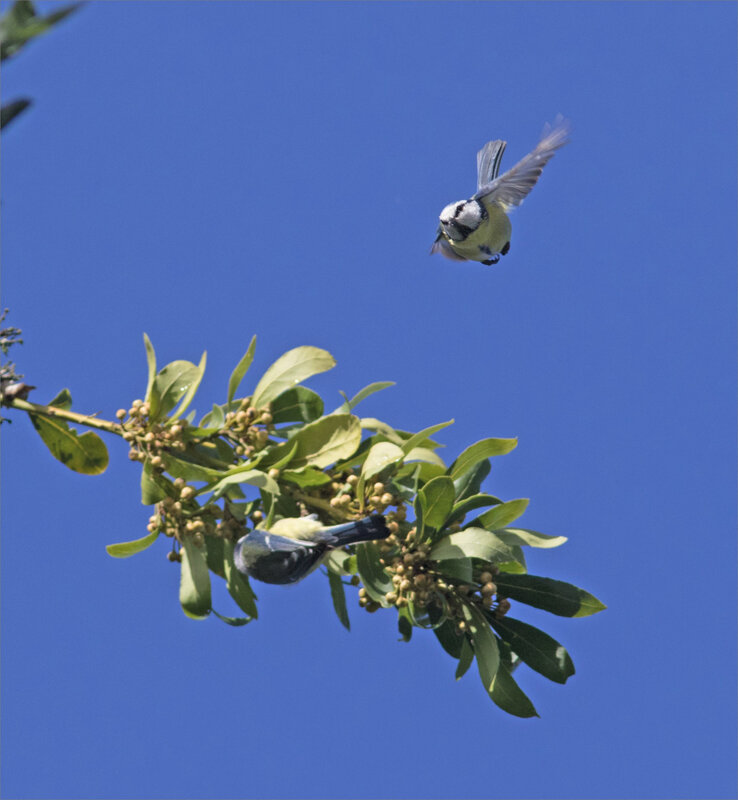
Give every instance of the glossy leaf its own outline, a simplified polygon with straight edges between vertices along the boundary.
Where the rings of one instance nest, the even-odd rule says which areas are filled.
[[[0,58],[3,60],[15,54],[32,39],[43,34],[83,4],[77,2],[57,9],[49,14],[42,16],[36,14],[33,3],[28,0],[19,0],[14,2],[0,20]]]
[[[143,466],[141,473],[140,486],[141,484],[141,501],[144,506],[153,505],[159,502],[169,495],[172,484],[160,474],[154,471],[151,466],[150,461],[146,461]]]
[[[6,127],[9,123],[23,112],[32,104],[32,100],[29,98],[20,98],[5,104],[0,109],[0,129]]]
[[[213,404],[212,410],[205,415],[200,421],[199,425],[202,430],[219,430],[224,426],[225,420],[225,414],[222,406],[215,404]]]
[[[254,617],[231,617],[219,614],[215,609],[211,609],[212,613],[219,619],[229,625],[235,627],[241,627],[253,621]]]
[[[421,447],[429,449],[427,440],[435,433],[449,426],[454,423],[454,419],[434,425],[420,431],[414,434],[404,442],[402,447],[405,454],[410,453],[413,449]]]
[[[156,360],[154,348],[147,334],[145,332],[143,335],[147,359],[148,377],[145,395],[145,401],[150,402],[153,385],[156,374]]]
[[[517,439],[507,439],[489,438],[480,441],[465,449],[451,466],[449,470],[451,477],[455,480],[465,474],[479,463],[491,457],[507,454],[517,446]]]
[[[449,516],[448,520],[448,524],[462,520],[464,516],[470,512],[479,508],[499,504],[504,501],[494,496],[487,494],[476,494],[455,503]]]
[[[474,606],[464,603],[461,608],[471,637],[480,677],[487,692],[491,694],[500,663],[499,651],[496,638],[490,629],[489,624],[483,614]]]
[[[205,546],[197,546],[191,536],[185,536],[182,543],[181,558],[180,602],[184,612],[189,617],[195,619],[203,619],[209,615],[211,608],[211,588],[209,571],[207,565],[207,555]]]
[[[303,386],[297,386],[285,391],[272,401],[271,412],[274,424],[280,424],[290,422],[299,422],[308,423],[320,418],[323,413],[324,405],[322,398],[318,394]]]
[[[295,386],[313,375],[326,371],[334,367],[336,362],[332,355],[326,351],[315,347],[303,346],[292,349],[286,353],[270,366],[257,385],[253,396],[252,403],[254,407],[261,408],[277,397],[284,391]]]
[[[288,481],[302,488],[310,488],[324,485],[331,482],[331,477],[317,467],[307,466],[296,470],[284,469],[280,474],[280,480]]]
[[[396,444],[389,442],[380,442],[371,447],[362,467],[361,473],[361,477],[367,480],[378,474],[388,466],[401,461],[404,455],[403,450]]]
[[[503,710],[512,715],[524,718],[539,716],[531,701],[520,688],[506,665],[501,662],[499,666],[490,696],[494,703]]]
[[[212,536],[205,537],[206,552],[206,561],[209,570],[225,580],[225,551],[224,546],[226,541],[223,538]]]
[[[463,637],[459,661],[456,671],[455,677],[457,681],[466,673],[473,662],[474,658],[474,651],[466,637]]]
[[[118,558],[126,558],[141,552],[148,548],[155,542],[159,535],[158,531],[155,531],[139,539],[126,542],[107,545],[106,550],[109,555]]]
[[[243,575],[236,567],[233,559],[234,543],[228,540],[224,540],[223,551],[223,569],[227,588],[229,593],[241,610],[255,620],[258,616],[258,611],[255,601],[255,596],[250,586],[247,576]]]
[[[89,475],[98,475],[106,470],[108,463],[108,454],[105,444],[97,434],[91,431],[79,434],[60,418],[43,416],[29,413],[29,417],[34,427],[54,457],[73,471]]]
[[[485,459],[479,463],[463,475],[453,480],[456,494],[457,502],[472,496],[479,494],[482,483],[489,474],[491,467],[489,460]]]
[[[68,389],[64,388],[48,403],[48,405],[65,410],[71,409],[72,403],[72,399],[71,394]]]
[[[375,382],[371,383],[362,389],[349,400],[347,400],[332,413],[351,413],[358,404],[373,394],[384,389],[395,385],[394,381],[387,381],[383,382]]]
[[[455,495],[453,481],[446,475],[434,478],[424,485],[418,492],[423,509],[423,521],[425,526],[438,530],[442,528],[453,506]]]
[[[473,581],[473,572],[472,563],[469,558],[460,558],[458,559],[447,559],[436,562],[437,570],[445,577],[466,584],[471,584]]]
[[[207,353],[204,351],[200,361],[197,366],[183,397],[181,403],[174,414],[172,415],[172,419],[178,419],[186,410],[192,401],[201,382],[205,370],[207,358]]]
[[[295,453],[289,463],[290,469],[296,469],[310,464],[319,468],[324,468],[338,460],[348,458],[359,446],[361,439],[361,430],[358,418],[351,415],[334,415],[327,416],[304,426],[288,441],[274,448],[263,460],[262,464],[269,465],[281,458],[292,447],[296,445]]]
[[[515,560],[512,550],[493,533],[480,528],[468,528],[462,531],[446,535],[435,544],[430,553],[430,560],[441,562],[447,559],[476,558],[492,563]]]
[[[350,623],[347,608],[343,582],[341,577],[329,571],[328,576],[332,600],[334,609],[342,625],[348,630],[350,630]]]
[[[393,585],[389,576],[379,562],[380,554],[379,549],[373,541],[358,545],[356,554],[358,573],[368,594],[372,599],[386,607],[388,604],[385,598],[385,594],[393,590]]]
[[[411,641],[413,626],[409,617],[409,613],[406,606],[402,608],[398,609],[398,629],[402,641],[407,642]]]
[[[500,503],[482,515],[476,520],[476,524],[481,527],[491,530],[507,527],[512,522],[519,518],[526,511],[530,499],[522,498]]]
[[[256,343],[256,337],[254,334],[246,352],[232,372],[228,382],[227,405],[232,402],[239,387],[253,360]]]
[[[556,580],[527,574],[517,575],[501,572],[494,578],[500,595],[544,610],[560,616],[571,617],[579,617],[591,615],[607,608],[598,599],[589,593],[571,584]]]
[[[546,535],[529,529],[511,528],[505,527],[494,531],[502,540],[511,545],[528,546],[539,548],[553,548],[562,545],[567,541],[567,537]]]
[[[546,633],[533,626],[506,616],[496,618],[493,611],[486,615],[493,629],[527,665],[550,680],[563,684],[575,671],[573,663],[566,649]]]
[[[422,461],[438,466],[445,470],[445,463],[434,451],[428,448],[419,447],[415,447],[405,455],[405,462]]]
[[[199,381],[198,368],[191,362],[183,360],[178,360],[168,364],[159,371],[154,379],[150,397],[150,420],[155,421],[160,420],[172,410],[182,399],[195,381]]]
[[[434,633],[445,651],[454,658],[459,659],[462,651],[463,643],[465,637],[459,632],[454,622],[447,620],[438,627],[433,630]]]
[[[230,472],[213,485],[208,486],[201,490],[201,493],[206,493],[212,491],[214,500],[218,498],[224,494],[229,486],[233,485],[248,484],[273,494],[279,494],[279,487],[276,481],[267,474],[259,470],[245,468],[234,470]]]

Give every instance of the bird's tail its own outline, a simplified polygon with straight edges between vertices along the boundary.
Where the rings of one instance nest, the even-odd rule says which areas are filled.
[[[373,515],[360,520],[326,528],[321,533],[321,539],[326,542],[332,547],[340,547],[366,541],[385,539],[390,535],[390,531],[387,527],[383,515]]]

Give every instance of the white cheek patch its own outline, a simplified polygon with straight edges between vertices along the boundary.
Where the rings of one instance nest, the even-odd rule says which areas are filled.
[[[477,202],[469,202],[464,204],[463,208],[457,215],[455,221],[462,226],[474,230],[479,227],[482,220],[481,208]]]

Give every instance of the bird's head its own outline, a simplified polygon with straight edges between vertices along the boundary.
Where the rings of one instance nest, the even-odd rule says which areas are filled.
[[[442,211],[439,217],[441,228],[446,237],[452,241],[463,241],[477,229],[487,215],[486,210],[481,202],[477,200],[466,200],[449,204]]]

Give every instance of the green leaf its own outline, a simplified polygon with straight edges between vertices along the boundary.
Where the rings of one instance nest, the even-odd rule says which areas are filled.
[[[402,449],[396,444],[389,442],[379,442],[371,447],[362,467],[361,476],[364,480],[368,480],[381,472],[388,466],[402,460],[404,454]]]
[[[213,404],[212,410],[209,412],[200,420],[199,427],[204,430],[217,430],[222,428],[225,422],[225,414],[223,410],[223,407],[216,404]]]
[[[533,626],[506,616],[496,618],[493,611],[486,615],[493,629],[527,665],[550,680],[563,684],[575,671],[573,663],[566,649],[546,633]]]
[[[145,348],[146,352],[148,372],[148,378],[145,396],[145,401],[150,403],[154,381],[156,374],[156,360],[154,348],[147,334],[143,334]]]
[[[207,565],[207,552],[205,546],[197,546],[191,536],[185,536],[182,542],[181,557],[180,602],[184,612],[189,617],[195,619],[204,619],[211,612],[211,588],[209,572]]]
[[[465,603],[461,606],[463,614],[472,638],[472,643],[477,662],[479,674],[486,691],[491,694],[500,663],[499,651],[496,638],[490,629],[489,624],[483,615],[475,606]]]
[[[386,382],[373,382],[365,387],[353,396],[350,400],[346,399],[333,413],[351,413],[354,408],[361,402],[373,394],[384,389],[395,385],[395,382],[390,381]]]
[[[490,457],[502,455],[509,453],[517,446],[517,439],[510,439],[488,438],[475,443],[463,451],[449,469],[449,473],[454,480],[464,475],[479,463]]]
[[[428,427],[413,435],[404,442],[403,447],[404,454],[409,454],[413,449],[421,447],[427,447],[427,440],[435,433],[453,424],[455,420],[453,419]]]
[[[64,388],[48,403],[48,405],[65,410],[71,409],[72,403],[72,398],[68,389]]]
[[[60,8],[44,17],[37,15],[30,0],[17,0],[0,20],[0,58],[3,60],[13,55],[31,40],[47,31],[79,7],[82,3],[76,3]]]
[[[481,527],[491,530],[496,530],[499,528],[504,528],[517,519],[524,513],[529,503],[529,499],[525,498],[521,498],[501,503],[482,515],[476,520],[476,524]]]
[[[407,463],[415,461],[420,461],[427,462],[442,468],[442,470],[445,470],[445,464],[441,458],[431,449],[418,447],[415,447],[407,453],[404,460]]]
[[[222,615],[212,608],[211,609],[212,613],[220,620],[231,626],[238,627],[244,626],[255,619],[254,617],[230,617]]]
[[[167,415],[187,393],[193,383],[199,383],[201,376],[198,368],[191,362],[183,360],[178,360],[168,364],[159,371],[154,380],[150,397],[150,421],[157,421]]]
[[[460,656],[456,671],[455,677],[457,681],[467,672],[473,661],[474,657],[474,651],[466,637],[463,636]]]
[[[347,608],[343,582],[340,576],[329,571],[328,576],[332,600],[335,611],[341,623],[346,629],[350,631],[350,623]]]
[[[228,406],[233,401],[236,392],[251,364],[253,360],[256,343],[256,336],[254,335],[246,352],[237,365],[230,376],[228,384],[227,402]]]
[[[223,563],[223,569],[227,588],[229,593],[241,610],[245,612],[249,617],[255,619],[259,616],[255,600],[255,596],[251,588],[247,577],[237,570],[233,559],[234,543],[229,540],[224,540],[223,552],[224,556]]]
[[[469,558],[461,558],[459,559],[447,559],[437,562],[438,571],[445,577],[467,584],[473,583],[473,572],[472,563]]]
[[[485,459],[463,475],[454,480],[454,484],[457,500],[459,502],[468,497],[476,495],[480,492],[481,484],[488,475],[491,469],[490,461]]]
[[[205,370],[207,355],[206,351],[204,351],[200,361],[196,368],[195,374],[191,379],[180,405],[176,412],[172,415],[172,419],[176,419],[184,413],[192,401],[201,382]]]
[[[423,521],[425,526],[438,530],[442,528],[452,508],[455,496],[453,482],[449,477],[444,475],[432,479],[421,488],[418,493],[423,509]]]
[[[207,552],[206,558],[208,569],[215,574],[224,579],[226,578],[224,565],[225,559],[225,554],[224,545],[226,540],[222,538],[213,536],[206,536],[205,541]]]
[[[358,418],[351,415],[339,415],[333,414],[322,418],[301,428],[290,440],[271,449],[261,462],[263,466],[270,466],[296,445],[295,453],[289,463],[290,469],[296,469],[310,464],[319,468],[324,468],[340,459],[347,458],[355,452],[361,442],[361,430]]]
[[[503,596],[544,610],[560,616],[571,617],[579,617],[591,615],[607,608],[598,599],[586,591],[566,582],[527,574],[520,575],[501,572],[494,578],[499,594]]]
[[[391,579],[379,562],[380,554],[379,548],[373,541],[358,545],[356,555],[358,573],[368,594],[372,599],[386,607],[389,606],[384,596],[394,588]]]
[[[531,701],[519,687],[507,666],[501,662],[499,666],[490,696],[494,703],[503,710],[512,715],[524,718],[535,717],[539,716]]]
[[[567,541],[567,537],[546,535],[529,529],[511,528],[505,527],[494,531],[502,540],[511,545],[528,546],[539,548],[551,548],[559,546],[563,544]]]
[[[271,412],[274,424],[280,424],[290,422],[299,422],[308,423],[320,418],[323,413],[324,405],[322,398],[316,393],[305,387],[297,386],[283,392],[272,401]]]
[[[169,495],[173,493],[173,485],[165,478],[160,474],[154,471],[151,466],[150,461],[147,460],[144,464],[141,475],[141,501],[143,505],[152,505],[159,502]]]
[[[213,482],[219,480],[222,476],[222,470],[219,470],[189,461],[186,457],[174,456],[170,454],[164,454],[163,456],[166,472],[175,478],[181,478],[189,482],[196,481],[202,481]]]
[[[359,499],[364,497],[364,492],[365,482],[381,472],[387,467],[397,463],[402,460],[404,454],[401,448],[397,445],[391,442],[378,442],[371,447],[362,466],[358,484],[356,490],[356,495]]]
[[[336,362],[332,355],[326,351],[315,347],[303,346],[292,349],[279,358],[266,372],[258,383],[253,396],[252,403],[254,407],[261,408],[277,397],[284,391],[293,387],[299,383],[314,375],[328,370],[334,367]]]
[[[245,467],[247,468],[237,468],[231,471],[219,480],[215,484],[204,487],[198,494],[205,494],[209,492],[213,492],[213,500],[222,496],[230,486],[234,485],[248,484],[273,494],[279,494],[279,486],[269,475],[262,471]]]
[[[33,103],[29,98],[20,98],[3,105],[0,109],[0,128],[3,128],[24,111]]]
[[[449,559],[478,558],[486,562],[510,561],[515,560],[512,550],[493,533],[480,528],[467,528],[465,530],[447,535],[440,539],[432,549],[429,556],[431,560],[441,562]]]
[[[459,659],[462,651],[464,636],[457,628],[455,623],[449,620],[447,620],[433,631],[445,651],[454,658]]]
[[[504,501],[496,497],[488,494],[475,494],[461,501],[455,503],[449,516],[448,521],[449,525],[462,519],[468,513],[479,508],[500,504]]]
[[[310,488],[324,485],[331,482],[331,477],[317,467],[307,466],[296,470],[283,470],[279,475],[280,480],[291,482],[302,488]]]
[[[155,531],[139,539],[126,542],[107,545],[106,550],[109,555],[118,558],[126,558],[143,551],[149,547],[155,542],[159,535],[158,531]]]
[[[413,625],[409,617],[408,607],[398,608],[398,628],[402,641],[407,642],[411,641]]]
[[[61,419],[33,414],[29,412],[29,417],[34,427],[54,457],[73,471],[89,475],[98,475],[106,470],[109,458],[105,444],[96,433],[89,431],[80,435],[65,422]]]

